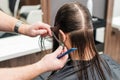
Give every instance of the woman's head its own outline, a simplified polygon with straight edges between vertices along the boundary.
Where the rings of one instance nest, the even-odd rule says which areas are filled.
[[[55,25],[53,26],[57,26],[62,30],[64,31],[62,32],[68,33],[76,30],[85,29],[85,28],[88,29],[92,29],[93,28],[91,22],[92,24],[91,19],[91,17],[87,8],[81,4],[80,4],[76,2],[77,3],[73,2],[71,3],[69,3],[64,5],[58,10],[55,20]]]
[[[57,37],[63,41],[67,47],[68,48],[74,47],[78,48],[76,52],[72,54],[71,55],[71,56],[74,60],[75,58],[84,59],[86,55],[87,56],[89,57],[95,54],[93,53],[96,53],[96,50],[94,46],[93,31],[93,29],[91,17],[89,12],[87,8],[81,4],[80,4],[76,2],[71,2],[73,3],[69,3],[64,5],[59,9],[55,18],[55,23],[54,25],[56,30],[54,31]],[[53,50],[55,50],[58,46],[59,45],[55,39],[53,41]],[[86,53],[91,53],[89,54],[84,54]]]

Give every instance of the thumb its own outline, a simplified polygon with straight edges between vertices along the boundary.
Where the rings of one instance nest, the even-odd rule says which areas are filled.
[[[52,53],[56,55],[57,55],[61,53],[62,53],[62,51],[63,47],[61,46],[60,46]]]

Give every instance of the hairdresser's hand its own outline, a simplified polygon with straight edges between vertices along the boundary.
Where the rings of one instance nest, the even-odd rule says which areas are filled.
[[[42,67],[43,69],[42,68],[43,72],[56,70],[61,69],[65,64],[68,58],[68,55],[65,56],[60,59],[57,59],[57,56],[62,53],[66,51],[66,50],[65,48],[63,52],[61,45],[57,50],[50,54],[45,55],[41,60],[42,61],[40,61],[36,64],[40,66],[38,67]]]
[[[29,36],[34,37],[39,35],[44,36],[50,35],[51,37],[51,33],[50,26],[49,25],[41,22],[36,22],[38,23],[35,23],[31,25],[24,24],[20,27],[19,32],[22,34]]]

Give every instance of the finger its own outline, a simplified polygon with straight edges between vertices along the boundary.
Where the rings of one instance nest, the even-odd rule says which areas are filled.
[[[37,29],[36,34],[39,35],[47,34],[47,30],[43,29],[42,30],[38,30]]]
[[[50,25],[44,23],[40,23],[42,28],[46,29],[47,30],[49,35],[52,36],[51,29],[50,30]]]
[[[49,30],[48,31],[48,33],[51,37],[52,35],[50,27],[45,29]]]
[[[63,49],[63,52],[66,52],[67,50],[67,48],[65,46]]]
[[[45,37],[49,35],[47,34],[41,34],[41,37]]]
[[[60,61],[65,63],[66,62],[68,58],[68,54],[59,59]]]
[[[61,54],[63,48],[64,47],[60,46],[56,49],[57,50],[52,53],[55,54],[57,57],[60,53]]]
[[[66,61],[68,58],[68,54],[67,54],[61,58],[59,59],[63,59],[61,60]],[[67,48],[65,46],[62,52],[63,53],[67,51]]]
[[[49,35],[52,36],[51,29],[50,28],[46,28],[48,32]]]

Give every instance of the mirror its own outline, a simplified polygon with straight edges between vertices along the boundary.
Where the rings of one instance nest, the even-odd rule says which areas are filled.
[[[120,7],[119,3],[120,5],[120,0],[114,0],[113,9],[112,22],[112,27],[117,29],[120,30],[120,10],[118,10]]]
[[[31,24],[38,21],[42,21],[42,14],[43,14],[41,9],[40,0],[0,0],[0,10],[1,10],[7,14],[11,16],[16,17],[16,18],[21,20],[26,23]],[[11,36],[16,35],[15,33],[9,33],[1,32],[0,30],[0,38]],[[37,16],[32,16],[35,15]]]

